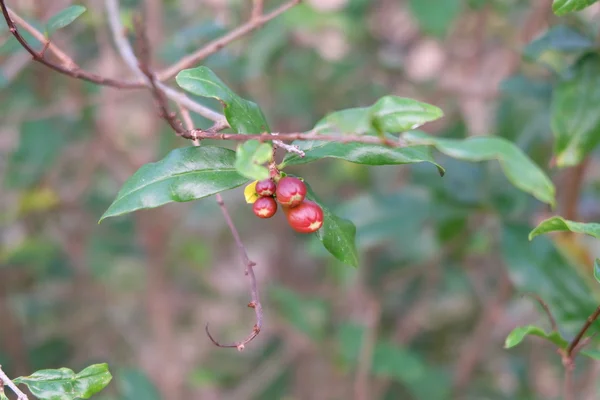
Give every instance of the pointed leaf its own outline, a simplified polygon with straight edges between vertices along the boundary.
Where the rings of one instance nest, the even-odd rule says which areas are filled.
[[[13,381],[17,384],[26,384],[33,395],[42,400],[62,400],[87,399],[99,392],[106,387],[112,378],[107,364],[96,364],[86,368],[80,372],[76,374],[71,370],[66,368],[54,369],[40,370],[29,376],[23,377],[19,377]]]
[[[558,331],[554,331],[547,333],[539,327],[532,325],[523,326],[515,328],[507,337],[505,341],[505,347],[506,349],[514,347],[521,343],[527,335],[531,335],[540,337],[550,341],[562,349],[566,348],[569,344],[567,340],[562,337]]]
[[[414,129],[428,122],[441,118],[443,114],[442,110],[435,106],[412,99],[393,96],[384,96],[374,104],[368,107],[348,109],[331,113],[318,122],[313,131],[319,133],[343,133],[364,134],[399,133]]]
[[[273,149],[271,144],[267,143],[261,143],[257,140],[250,140],[238,146],[236,156],[235,167],[239,174],[249,179],[262,180],[269,178],[269,170],[264,164],[272,159]]]
[[[74,21],[86,11],[86,7],[79,5],[74,5],[60,11],[49,19],[46,25],[46,36],[49,37],[56,31],[65,27],[69,25]]]
[[[179,73],[176,78],[178,85],[185,90],[195,95],[217,99],[221,102],[224,108],[224,114],[231,127],[236,133],[247,134],[258,134],[270,131],[264,115],[260,108],[256,103],[243,99],[235,93],[211,70],[203,65],[197,68],[184,70]]]
[[[580,59],[574,67],[572,77],[558,84],[553,94],[551,110],[552,114],[551,122],[553,132],[555,136],[555,146],[556,162],[558,166],[565,167],[577,165],[593,150],[600,141],[600,115],[597,111],[597,106],[600,102],[600,56],[596,54],[589,54]]]
[[[358,143],[346,143],[318,141],[298,141],[294,143],[301,150],[305,151],[305,156],[301,157],[295,153],[288,153],[284,160],[284,165],[296,165],[309,163],[324,158],[336,158],[355,163],[374,166],[385,165],[408,164],[428,162],[436,166],[443,177],[444,169],[438,164],[434,160],[429,147],[425,146],[414,146],[398,148],[393,148],[388,146],[382,145]]]
[[[131,177],[125,183],[119,192],[115,200],[104,214],[100,220],[142,209],[153,208],[172,202],[187,202],[222,192],[244,184],[247,180],[236,171],[235,164],[235,152],[224,148],[208,146],[201,147],[190,147],[173,150],[161,161],[144,165]]]
[[[596,2],[598,0],[554,0],[552,7],[555,14],[561,16],[571,12],[580,11]]]
[[[420,144],[433,145],[440,151],[448,156],[463,160],[477,162],[491,160],[498,160],[506,176],[513,185],[542,201],[553,206],[555,202],[555,189],[553,183],[539,167],[531,161],[524,152],[512,143],[503,138],[490,136],[482,137],[475,137],[464,139],[447,139],[437,138],[418,131],[404,133],[403,138],[413,144]]]
[[[572,231],[570,232],[585,234],[600,239],[600,224],[596,223],[581,223],[568,220],[558,216],[556,216],[545,220],[538,224],[538,226],[531,231],[529,235],[529,241],[539,235],[551,232],[560,231]]]
[[[323,209],[324,217],[323,227],[316,232],[317,238],[322,242],[324,247],[337,259],[342,262],[351,266],[358,267],[359,259],[356,244],[356,226],[350,221],[339,217],[334,214],[317,199],[314,193],[308,184],[306,184],[308,190],[307,197],[316,203]]]

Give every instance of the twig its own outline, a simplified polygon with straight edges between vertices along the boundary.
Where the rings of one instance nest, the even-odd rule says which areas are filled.
[[[558,326],[556,321],[547,303],[538,295],[534,293],[524,293],[523,296],[527,296],[535,300],[542,307],[550,322],[552,331],[558,331]]]
[[[251,15],[251,21],[259,19],[262,16],[264,7],[264,0],[253,0],[253,3]]]
[[[144,83],[123,81],[105,77],[83,70],[77,67],[72,68],[54,63],[46,59],[43,52],[38,52],[25,40],[12,20],[4,0],[0,0],[0,7],[10,31],[21,45],[26,50],[30,53],[34,60],[46,66],[59,73],[75,78],[98,84],[118,88],[125,89],[142,88]]]
[[[263,25],[301,2],[303,0],[293,0],[286,3],[270,13],[254,18],[225,35],[207,44],[203,47],[195,52],[182,58],[182,59],[157,74],[160,81],[164,81],[173,77],[180,71],[184,69],[189,68],[204,59],[220,50],[228,44],[242,37]]]
[[[20,390],[12,381],[3,371],[0,364],[0,384],[3,384],[2,383],[7,386],[16,394],[18,399],[16,400],[28,400],[28,399],[27,395]]]
[[[278,147],[283,149],[287,151],[288,152],[298,154],[301,158],[305,157],[305,153],[296,146],[294,145],[289,145],[280,140],[273,140],[274,147]],[[276,136],[280,135],[277,133],[271,133],[272,135]]]

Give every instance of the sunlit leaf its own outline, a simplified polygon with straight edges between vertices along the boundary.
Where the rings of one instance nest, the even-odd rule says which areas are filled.
[[[17,384],[26,384],[33,395],[42,400],[62,400],[87,399],[99,392],[107,386],[112,378],[107,364],[96,364],[86,368],[80,372],[76,374],[72,370],[65,368],[40,370],[29,376],[17,378],[13,381]]]
[[[86,7],[79,5],[74,5],[62,10],[50,17],[46,25],[46,35],[47,37],[51,36],[54,32],[65,27],[69,25],[73,22],[86,11]]]
[[[475,137],[464,139],[449,139],[437,138],[418,131],[404,133],[403,138],[410,143],[432,145],[445,154],[451,157],[467,161],[477,161],[498,160],[506,176],[513,185],[542,201],[551,205],[555,205],[555,188],[552,182],[542,170],[528,158],[526,154],[512,143],[500,137],[486,136]]]
[[[249,179],[262,180],[269,178],[269,170],[264,164],[272,159],[273,149],[271,144],[267,143],[262,143],[257,140],[250,140],[238,146],[236,153],[235,167],[239,174]]]
[[[561,336],[559,332],[555,331],[547,333],[542,328],[532,325],[528,325],[526,326],[518,327],[511,331],[505,340],[505,343],[504,347],[508,349],[516,346],[524,340],[526,336],[531,335],[540,337],[550,341],[559,347],[563,349],[568,346],[569,342]]]
[[[579,164],[600,142],[600,115],[597,111],[597,106],[600,102],[600,54],[588,54],[578,61],[573,68],[573,74],[567,79],[559,83],[554,90],[552,101],[552,116],[551,123],[553,132],[555,136],[555,148],[556,164],[562,168]]]
[[[529,241],[539,235],[551,232],[562,231],[569,231],[588,235],[600,239],[600,224],[596,223],[583,223],[571,221],[558,216],[555,216],[540,222],[537,227],[532,230],[529,235]]]
[[[555,14],[561,16],[568,13],[582,10],[587,7],[595,3],[598,0],[554,0],[552,7]]]
[[[185,202],[200,199],[244,184],[248,179],[240,175],[235,168],[236,153],[226,148],[207,146],[200,147],[190,147],[173,150],[161,161],[145,165],[126,181],[113,202],[100,220],[142,209],[153,208],[172,202]]]
[[[211,70],[205,66],[201,66],[196,68],[183,70],[177,75],[176,80],[179,86],[185,90],[198,96],[214,98],[220,101],[224,108],[224,114],[231,127],[236,133],[249,134],[258,134],[270,131],[264,115],[260,108],[256,103],[243,99],[235,93]]]

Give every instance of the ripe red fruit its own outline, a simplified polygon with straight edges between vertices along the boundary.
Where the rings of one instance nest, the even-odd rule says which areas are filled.
[[[274,195],[276,190],[276,186],[275,182],[271,179],[266,179],[256,183],[255,189],[258,196],[265,197],[269,197]]]
[[[284,209],[289,225],[296,231],[300,233],[310,233],[315,232],[322,227],[324,215],[323,211],[319,205],[309,200],[306,200],[296,207]]]
[[[303,201],[306,195],[307,190],[305,184],[298,178],[286,176],[279,181],[276,190],[276,196],[277,200],[282,206],[291,208],[300,205]]]
[[[259,197],[253,204],[253,210],[254,214],[260,218],[270,218],[276,213],[277,209],[277,204],[272,197]]]

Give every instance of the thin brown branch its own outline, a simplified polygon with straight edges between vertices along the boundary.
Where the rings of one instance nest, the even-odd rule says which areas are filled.
[[[257,20],[263,15],[264,5],[264,0],[253,0],[252,4],[253,3],[251,15],[251,21],[253,20]]]
[[[79,79],[101,85],[109,86],[122,89],[131,89],[144,87],[143,82],[138,82],[124,81],[105,77],[83,70],[76,66],[72,68],[54,63],[46,58],[43,51],[38,52],[24,39],[11,17],[4,0],[0,0],[0,7],[7,24],[11,33],[26,51],[29,52],[35,61],[40,63],[55,71],[73,78]]]
[[[217,52],[230,43],[257,29],[269,21],[275,18],[301,2],[303,0],[293,0],[286,3],[274,10],[257,18],[252,18],[246,23],[233,30],[227,34],[207,44],[195,52],[182,58],[182,59],[157,74],[160,81],[164,81],[173,77],[182,70],[193,66],[202,60]]]
[[[575,354],[574,350],[578,345],[586,332],[597,319],[600,315],[600,305],[599,307],[586,319],[586,321],[576,336],[571,342],[569,346],[566,351],[567,357],[573,357]]]
[[[28,398],[12,381],[3,371],[0,364],[0,388],[2,384],[7,386],[16,394],[18,398],[17,400],[28,400]]]
[[[558,326],[556,320],[553,315],[547,303],[538,295],[534,293],[524,293],[523,295],[529,297],[533,299],[542,307],[550,322],[552,331],[558,331]]]

